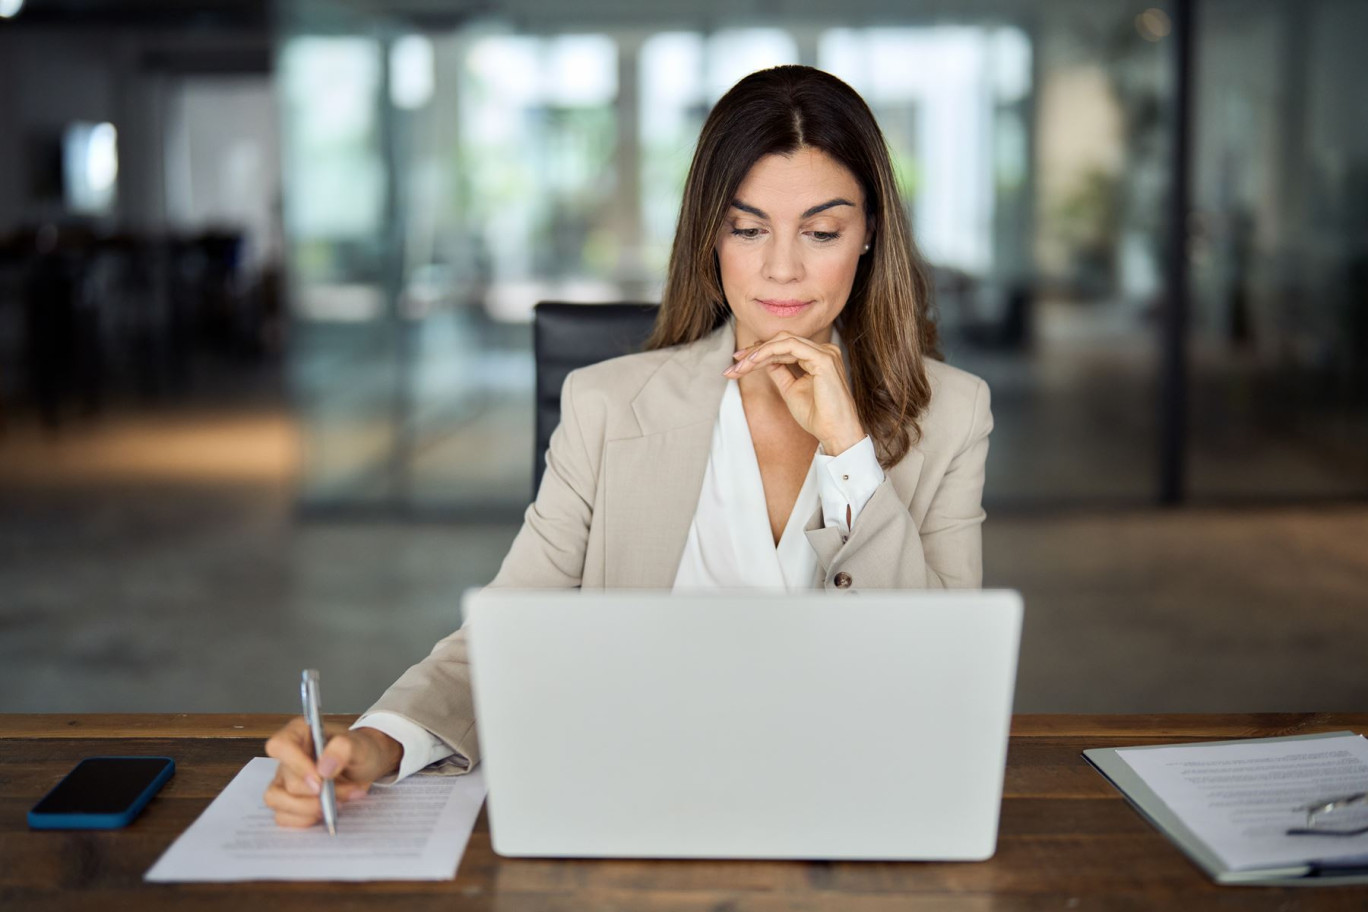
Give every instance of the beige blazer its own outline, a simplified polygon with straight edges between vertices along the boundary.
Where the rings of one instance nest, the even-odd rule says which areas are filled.
[[[563,386],[561,422],[550,440],[546,473],[521,529],[491,586],[513,588],[672,588],[701,489],[734,342],[734,329],[728,324],[696,343],[614,359],[573,372]],[[859,515],[848,537],[839,529],[823,527],[820,507],[809,518],[806,534],[818,557],[817,587],[847,590],[895,588],[977,588],[981,583],[981,499],[992,419],[987,385],[977,377],[939,362],[927,361],[932,400],[920,418],[921,440],[887,475]],[[472,766],[479,758],[464,630],[439,641],[427,658],[407,671],[370,710],[394,712],[433,732],[461,755],[448,765],[453,773]]]

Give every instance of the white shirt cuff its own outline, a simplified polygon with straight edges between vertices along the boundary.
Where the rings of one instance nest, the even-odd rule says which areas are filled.
[[[867,436],[837,456],[827,456],[819,445],[817,454],[819,490],[825,526],[839,528],[845,536],[849,534],[858,515],[886,476],[878,461],[872,439]]]
[[[375,729],[399,742],[403,749],[399,770],[396,774],[376,781],[375,785],[391,785],[430,765],[453,755],[455,751],[443,741],[421,726],[397,714],[383,711],[365,715],[352,725],[353,729],[364,727]]]

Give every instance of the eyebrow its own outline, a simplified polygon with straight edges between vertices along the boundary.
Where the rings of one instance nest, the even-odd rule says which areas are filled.
[[[812,207],[802,213],[802,218],[807,218],[837,206],[855,206],[849,200],[842,198],[836,198]],[[754,215],[760,218],[768,220],[769,216],[761,210],[735,199],[731,203],[732,207]]]

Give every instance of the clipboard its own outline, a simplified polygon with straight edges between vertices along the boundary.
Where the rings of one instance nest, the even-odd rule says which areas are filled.
[[[1350,867],[1318,866],[1311,864],[1252,869],[1232,870],[1170,809],[1117,752],[1121,750],[1142,750],[1179,746],[1202,746],[1207,747],[1261,742],[1308,741],[1356,734],[1350,730],[1294,736],[1156,745],[1134,747],[1089,749],[1083,752],[1084,759],[1104,776],[1142,816],[1168,838],[1194,863],[1219,884],[1255,886],[1332,886],[1368,884],[1368,867],[1357,865]]]

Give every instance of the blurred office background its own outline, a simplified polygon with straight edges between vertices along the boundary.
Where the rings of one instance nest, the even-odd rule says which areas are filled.
[[[1368,29],[1368,5],[1357,0],[850,0],[844,4],[485,0],[0,0],[0,710],[291,710],[298,667],[322,667],[333,710],[357,710],[458,621],[458,593],[492,577],[532,491],[531,309],[538,300],[656,300],[694,140],[711,103],[746,72],[784,62],[815,64],[849,81],[873,106],[891,145],[915,231],[935,269],[946,360],[986,377],[995,395],[985,534],[986,584],[1021,588],[1029,606],[1017,707],[1024,711],[1361,710],[1368,698],[1360,657],[1368,626],[1368,62],[1356,45]]]

